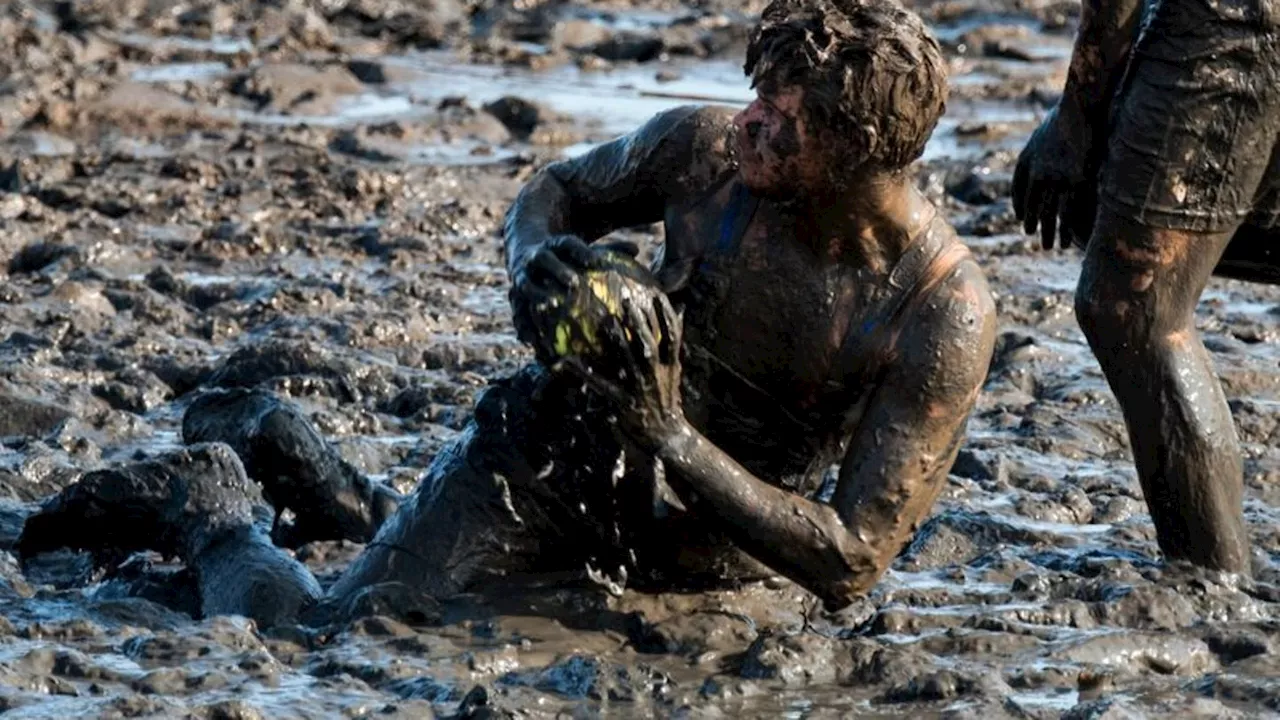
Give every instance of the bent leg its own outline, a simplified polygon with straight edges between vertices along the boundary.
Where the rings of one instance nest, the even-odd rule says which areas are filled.
[[[1204,234],[1144,227],[1103,209],[1087,248],[1076,297],[1076,316],[1123,410],[1139,476],[1163,552],[1170,558],[1188,560],[1200,566],[1236,572],[1248,572],[1248,542],[1242,518],[1242,461],[1235,427],[1224,394],[1194,324],[1194,310],[1203,289],[1231,237],[1231,232]]]
[[[248,479],[236,454],[222,443],[192,445],[145,461],[88,473],[80,481],[45,501],[39,511],[27,519],[17,545],[18,554],[24,558],[62,547],[92,551],[99,565],[113,565],[131,553],[147,549],[181,559],[194,576],[202,615],[237,614],[252,618],[264,627],[294,620],[320,597],[321,587],[302,564],[275,546],[258,521],[266,508],[257,486]]]
[[[458,439],[436,456],[417,487],[327,594],[325,605],[344,614],[354,599],[374,585],[389,584],[438,598],[501,582],[514,575],[585,569],[585,564],[615,568],[619,557],[617,470],[622,449],[611,426],[590,405],[598,401],[582,392],[581,382],[553,376],[540,366],[532,365],[486,389],[477,402],[475,414]]]
[[[182,425],[184,443],[221,442],[230,446],[240,458],[248,475],[263,486],[266,499],[275,507],[277,514],[286,508],[293,510],[298,520],[288,529],[277,524],[273,534],[279,544],[295,547],[311,541],[344,539],[367,543],[401,500],[391,489],[370,480],[342,458],[335,447],[326,441],[300,409],[263,390],[237,389],[206,391],[187,408]]]

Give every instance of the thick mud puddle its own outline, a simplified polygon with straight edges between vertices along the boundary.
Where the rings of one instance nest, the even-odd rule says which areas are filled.
[[[180,609],[181,569],[153,555],[96,570],[85,553],[50,553],[21,567],[11,550],[34,504],[92,470],[157,454],[181,445],[181,415],[198,389],[219,383],[265,388],[299,405],[347,462],[403,491],[464,425],[480,388],[530,359],[511,331],[498,235],[502,212],[537,165],[586,150],[666,108],[691,102],[746,103],[752,95],[741,73],[741,40],[757,6],[459,4],[422,3],[81,3],[68,15],[51,4],[0,2],[0,32],[20,40],[4,66],[0,103],[0,713],[12,718],[97,717],[911,717],[984,718],[1271,717],[1280,713],[1280,670],[1272,652],[1280,636],[1280,289],[1214,279],[1196,312],[1246,446],[1247,514],[1255,551],[1252,583],[1162,563],[1115,402],[1073,319],[1078,252],[1041,252],[1019,234],[1006,197],[1015,154],[1058,91],[1069,50],[1075,8],[995,2],[918,3],[951,60],[952,101],[918,171],[920,185],[947,213],[980,259],[998,296],[1002,337],[966,445],[928,522],[867,600],[833,616],[781,578],[730,591],[678,594],[611,593],[578,577],[520,597],[458,599],[419,623],[374,616],[339,628],[259,628],[239,617],[195,618]],[[295,554],[328,584],[361,548],[352,543],[310,543]],[[662,240],[659,228],[621,233],[644,243]],[[153,601],[129,595],[146,576]]]

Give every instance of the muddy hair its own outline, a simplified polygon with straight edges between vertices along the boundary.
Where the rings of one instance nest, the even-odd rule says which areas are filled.
[[[803,87],[802,109],[811,135],[818,136],[824,129],[839,140],[835,167],[871,166],[882,171],[900,171],[919,157],[945,109],[947,97],[946,71],[938,44],[917,15],[895,0],[775,0],[766,7],[750,37],[744,68],[754,87],[766,92],[788,86]]]

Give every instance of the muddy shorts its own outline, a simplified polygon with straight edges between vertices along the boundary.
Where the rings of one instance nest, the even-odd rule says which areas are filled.
[[[1280,135],[1280,40],[1277,36],[1277,0],[1147,0],[1152,2],[1114,108],[1107,160],[1099,178],[1099,204],[1120,215],[1149,226],[1200,232],[1230,232],[1242,222],[1269,229],[1280,221],[1280,153],[1276,152]]]

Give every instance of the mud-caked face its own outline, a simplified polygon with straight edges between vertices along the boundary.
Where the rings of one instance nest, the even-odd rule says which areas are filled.
[[[757,89],[757,99],[735,117],[740,173],[744,183],[754,193],[767,197],[790,199],[805,194],[822,178],[823,156],[819,145],[806,127],[801,106],[803,89],[789,87],[780,89],[762,88]]]

